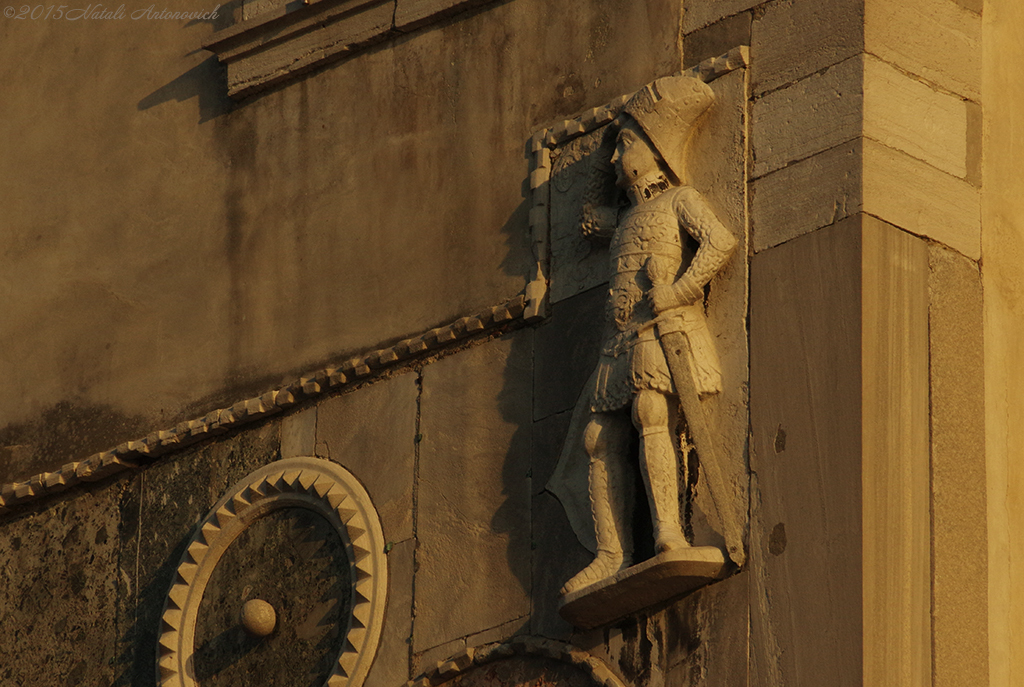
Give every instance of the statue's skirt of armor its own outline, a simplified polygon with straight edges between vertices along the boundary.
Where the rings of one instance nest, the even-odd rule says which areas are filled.
[[[675,390],[661,344],[654,335],[653,330],[649,330],[624,350],[615,355],[613,346],[606,347],[599,360],[591,406],[592,412],[612,412],[627,407],[638,390],[654,390],[666,394],[674,394]]]

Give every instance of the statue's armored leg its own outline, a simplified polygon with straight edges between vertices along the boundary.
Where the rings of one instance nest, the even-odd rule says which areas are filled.
[[[643,389],[635,398],[633,409],[633,420],[641,436],[641,470],[649,499],[656,540],[655,544],[657,553],[679,549],[689,546],[682,531],[679,504],[678,459],[669,425],[669,409],[668,398],[660,392]]]
[[[569,580],[562,588],[562,594],[568,594],[613,575],[632,564],[633,544],[630,518],[633,508],[634,481],[627,457],[630,427],[628,418],[622,413],[594,413],[584,433],[585,448],[590,458],[589,483],[591,506],[595,523],[598,554],[589,566]]]

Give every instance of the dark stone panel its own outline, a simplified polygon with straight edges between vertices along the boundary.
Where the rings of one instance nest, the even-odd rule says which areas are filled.
[[[128,582],[118,601],[119,614],[125,619],[119,640],[122,649],[117,668],[117,687],[153,687],[156,673],[156,649],[163,605],[182,555],[197,526],[228,488],[251,472],[279,458],[279,423],[269,422],[248,430],[203,444],[155,463],[136,478],[137,488],[122,499],[121,508],[126,514],[121,533],[123,558],[135,564],[123,573]]]
[[[119,574],[119,499],[126,486],[123,482],[89,490],[79,490],[39,511],[5,522],[0,531],[0,619],[0,685],[32,687],[36,685],[109,687],[113,683],[117,641],[116,600]]]
[[[563,509],[554,496],[545,493],[533,497],[533,596],[531,628],[533,634],[556,639],[568,640],[572,633],[572,626],[558,615],[561,585],[589,564],[593,557],[578,541],[569,524]]]
[[[603,339],[607,288],[602,286],[554,304],[550,321],[537,329],[534,380],[534,419],[542,419],[552,414],[573,408],[586,382],[595,369]]]

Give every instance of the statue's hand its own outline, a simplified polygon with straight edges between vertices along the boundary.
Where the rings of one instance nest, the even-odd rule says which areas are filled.
[[[677,294],[672,285],[666,284],[660,284],[652,287],[647,296],[648,300],[656,314],[660,314],[665,311],[671,309],[680,305]]]
[[[703,297],[703,290],[694,283],[688,276],[685,275],[672,284],[657,284],[653,285],[646,296],[656,314],[660,314],[665,311],[674,308],[695,303]]]

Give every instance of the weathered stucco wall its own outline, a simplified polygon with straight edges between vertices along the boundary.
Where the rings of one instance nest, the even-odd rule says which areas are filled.
[[[537,128],[627,92],[679,68],[679,5],[664,2],[562,3],[519,1],[493,5],[394,39],[295,83],[231,107],[214,59],[198,46],[211,32],[209,22],[2,20],[4,96],[0,108],[6,150],[1,160],[4,258],[0,374],[9,389],[0,403],[0,482],[32,474],[236,400],[336,357],[419,332],[499,302],[523,289],[532,259],[522,190],[525,141]],[[192,1],[178,10],[213,9]]]

